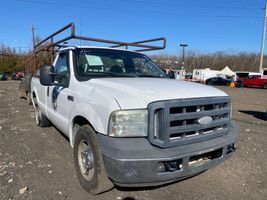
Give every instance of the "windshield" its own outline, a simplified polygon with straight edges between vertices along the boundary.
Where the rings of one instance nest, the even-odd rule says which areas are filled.
[[[105,76],[118,77],[118,76],[123,77],[123,76],[128,77],[165,77],[164,72],[151,60],[145,55],[133,52],[124,51],[109,49],[93,49],[77,49],[75,52],[76,68],[76,72],[79,77],[97,77],[97,76],[101,77]]]

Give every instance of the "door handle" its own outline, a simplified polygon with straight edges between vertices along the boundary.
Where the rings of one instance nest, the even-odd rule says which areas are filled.
[[[67,98],[69,101],[74,101],[74,97],[70,95],[68,95]]]

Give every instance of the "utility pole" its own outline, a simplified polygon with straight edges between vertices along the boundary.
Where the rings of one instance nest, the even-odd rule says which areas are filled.
[[[33,24],[31,29],[32,31],[32,40],[33,50],[35,46],[35,32],[36,28]]]
[[[261,51],[260,60],[260,64],[259,71],[261,74],[263,64],[264,50],[265,38],[266,28],[267,12],[267,0],[266,1],[265,8],[264,23],[262,35]]]
[[[32,72],[35,74],[36,63],[36,59],[34,51],[35,49],[35,32],[36,28],[33,24],[31,29],[32,31],[32,39],[33,51],[32,49],[33,55],[33,63]]]
[[[180,48],[181,46],[183,51],[182,63],[182,67],[184,67],[185,61],[185,47],[188,47],[188,44],[180,44]]]

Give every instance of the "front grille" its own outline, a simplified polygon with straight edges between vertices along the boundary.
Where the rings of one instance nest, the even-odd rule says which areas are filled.
[[[228,133],[230,117],[230,97],[206,97],[204,98],[185,99],[175,100],[170,100],[150,103],[148,106],[149,118],[149,139],[152,144],[165,148],[168,147],[197,142],[222,136]]]

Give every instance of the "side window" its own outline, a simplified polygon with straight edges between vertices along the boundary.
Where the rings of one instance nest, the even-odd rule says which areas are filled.
[[[55,80],[56,83],[61,83],[59,84],[67,85],[69,80],[69,69],[67,59],[68,58],[67,53],[60,53],[57,61],[55,67],[55,73],[59,74],[57,75],[56,75],[54,80]]]

